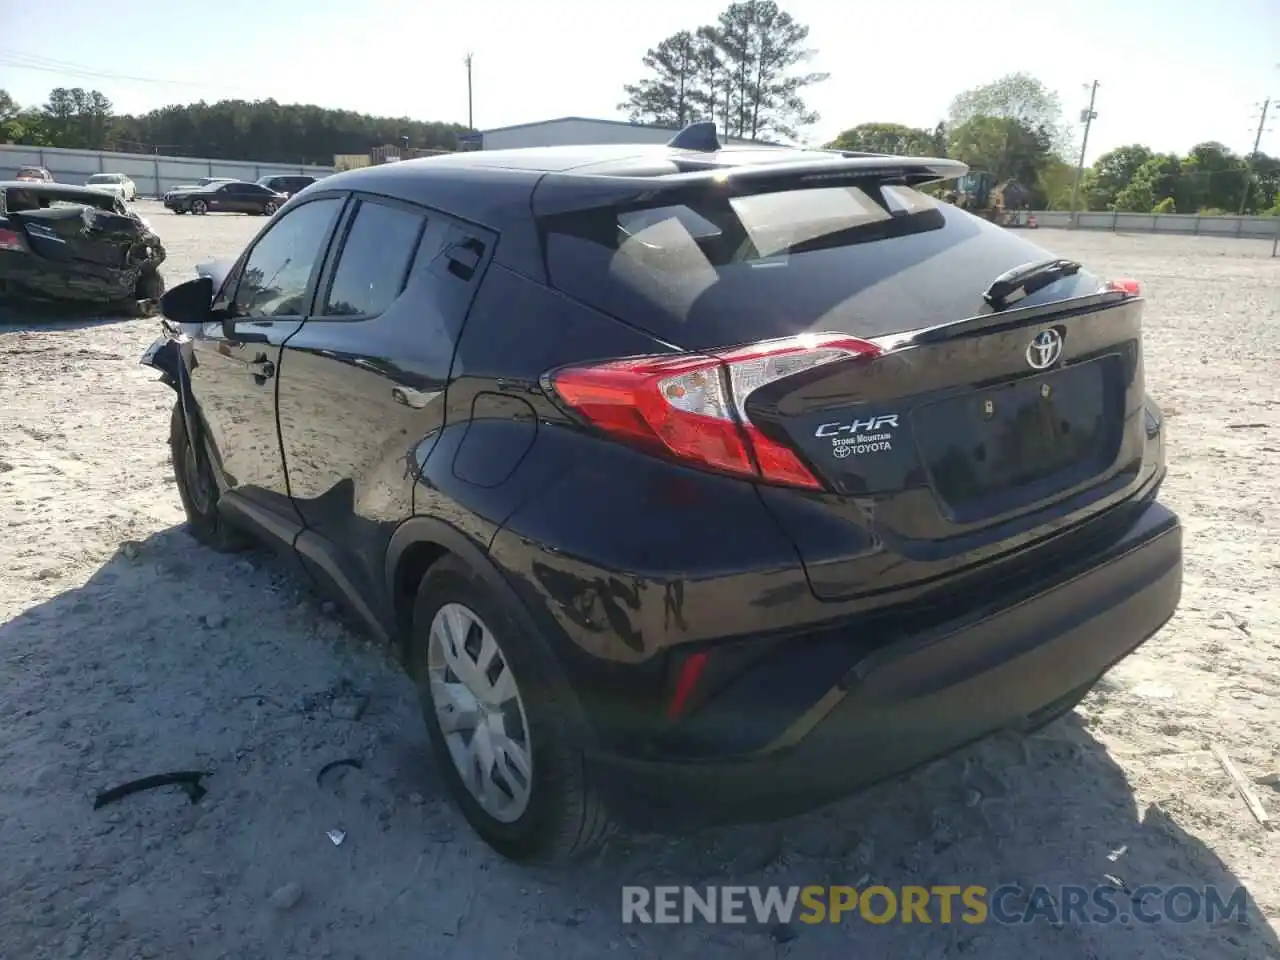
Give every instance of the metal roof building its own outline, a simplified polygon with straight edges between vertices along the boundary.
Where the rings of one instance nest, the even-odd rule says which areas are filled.
[[[677,133],[679,129],[618,121],[569,116],[548,120],[496,128],[480,132],[480,149],[489,150],[550,146],[641,143],[664,144]],[[761,145],[765,142],[722,137],[721,142],[726,146]]]

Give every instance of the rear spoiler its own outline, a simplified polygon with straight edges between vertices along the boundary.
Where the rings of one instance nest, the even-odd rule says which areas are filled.
[[[531,200],[533,215],[538,218],[600,207],[666,202],[677,203],[684,197],[730,197],[797,190],[850,186],[871,181],[917,186],[958,178],[969,172],[967,164],[949,159],[815,152],[803,159],[733,163],[714,153],[674,156],[670,162],[675,171],[647,176],[562,172],[545,174],[536,187]]]

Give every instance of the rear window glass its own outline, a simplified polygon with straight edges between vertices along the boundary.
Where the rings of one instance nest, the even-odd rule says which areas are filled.
[[[1012,267],[1051,256],[1013,233],[975,220],[942,201],[907,186],[872,184],[772,192],[729,198],[708,193],[682,197],[678,203],[596,208],[543,218],[550,284],[571,296],[686,348],[723,346],[811,331],[829,331],[874,337],[972,316],[983,310],[982,293],[994,278]],[[1036,295],[1037,299],[1062,299],[1078,284],[1068,279]]]
[[[6,189],[4,196],[4,210],[10,213],[30,212],[42,209],[71,206],[88,206],[107,211],[113,211],[117,208],[114,195],[104,195],[100,192],[85,191],[79,194],[67,191],[54,194],[43,192],[37,187],[33,189],[14,187]]]
[[[409,266],[415,256],[425,223],[425,216],[400,208],[369,201],[361,202],[342,248],[332,282],[321,314],[330,317],[376,316],[384,312],[403,290]]]

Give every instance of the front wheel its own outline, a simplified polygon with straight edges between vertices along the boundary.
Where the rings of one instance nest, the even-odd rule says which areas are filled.
[[[582,752],[573,746],[562,685],[545,663],[550,655],[539,638],[527,636],[507,615],[480,579],[462,562],[449,556],[435,564],[423,578],[416,597],[409,664],[417,685],[434,755],[454,801],[477,834],[501,855],[516,862],[554,862],[575,858],[599,846],[611,829],[606,811],[590,785]]]
[[[227,524],[217,510],[218,490],[203,442],[188,436],[181,400],[175,402],[171,415],[170,447],[176,481],[192,535],[201,543],[220,552],[236,552],[252,545],[252,541],[247,534]]]
[[[207,203],[202,200],[195,200],[190,203],[189,208],[190,212],[194,215],[205,215],[207,212]]]
[[[273,216],[278,209],[278,203],[271,201],[265,204],[263,208],[263,214],[267,216]]]

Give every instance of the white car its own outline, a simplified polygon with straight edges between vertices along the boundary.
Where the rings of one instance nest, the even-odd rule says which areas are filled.
[[[136,185],[127,175],[116,173],[102,173],[91,176],[86,182],[86,186],[118,194],[125,202],[130,202],[136,199],[137,195]]]

